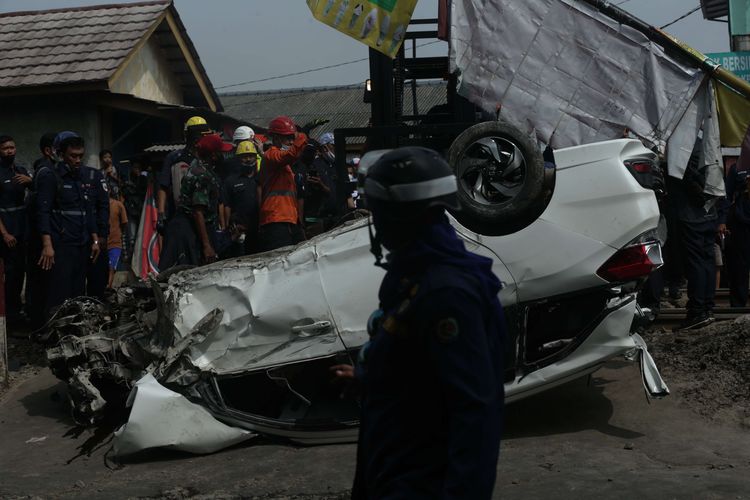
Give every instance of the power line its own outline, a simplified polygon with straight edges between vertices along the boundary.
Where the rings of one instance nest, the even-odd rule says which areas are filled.
[[[297,76],[327,69],[331,69],[369,60],[370,57],[358,59],[344,62],[327,66],[320,67],[292,73],[259,79],[233,84],[215,87],[217,90],[246,85],[263,82],[294,76]]]
[[[336,68],[365,61],[369,60],[369,57],[358,59],[321,67],[313,68],[297,72],[280,75],[259,79],[238,83],[215,87],[217,90],[241,86],[269,81],[306,74],[323,70]],[[439,40],[430,42],[416,46],[419,48],[442,42]]]
[[[699,4],[697,7],[691,10],[685,14],[670,22],[665,25],[660,27],[660,29],[664,29],[688,17],[702,8]]]

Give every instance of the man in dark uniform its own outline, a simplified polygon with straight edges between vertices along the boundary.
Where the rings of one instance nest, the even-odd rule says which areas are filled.
[[[299,205],[304,226],[305,235],[308,239],[324,232],[327,228],[326,222],[330,214],[330,207],[335,195],[333,183],[328,175],[327,164],[320,156],[319,152],[322,146],[316,141],[310,140],[297,163],[293,167],[300,201]]]
[[[726,229],[717,208],[721,199],[708,196],[704,194],[706,182],[706,166],[700,164],[701,141],[698,140],[687,166],[686,171],[682,179],[667,177],[668,202],[671,206],[670,210],[675,214],[678,222],[684,261],[683,265],[687,281],[687,318],[675,329],[680,330],[700,328],[713,321],[712,312],[715,304],[716,274],[715,251],[714,245],[717,232]]]
[[[40,233],[43,247],[38,265],[49,274],[48,278],[51,285],[47,291],[45,305],[45,314],[48,318],[54,308],[70,298],[84,294],[87,261],[98,259],[100,253],[99,240],[94,208],[81,179],[81,168],[85,147],[83,139],[75,133],[67,131],[59,133],[55,140],[55,148],[60,159],[56,166],[41,168],[36,177],[37,195],[37,226]]]
[[[16,153],[15,140],[11,137],[3,134],[0,138],[0,234],[2,238],[0,245],[0,256],[3,260],[5,272],[5,290],[6,312],[7,321],[11,326],[22,319],[22,302],[21,298],[26,268],[27,242],[27,216],[25,203],[26,193],[32,181],[26,168],[18,164],[15,159]]]
[[[43,165],[49,166],[55,164],[53,142],[58,133],[52,132],[48,132],[41,136],[39,143],[39,148],[42,155],[41,157],[34,161],[32,166],[34,175]]]
[[[257,247],[257,239],[259,208],[258,184],[256,179],[257,167],[257,149],[251,141],[243,141],[238,144],[235,155],[235,159],[239,162],[238,173],[229,177],[224,184],[224,192],[226,197],[225,212],[225,218],[229,223],[236,235],[236,240],[232,244],[231,256],[247,255],[254,252]]]
[[[41,256],[43,245],[37,222],[38,207],[37,202],[37,195],[38,173],[47,168],[53,168],[57,161],[53,143],[58,133],[48,132],[40,137],[39,148],[42,156],[33,163],[34,179],[31,187],[32,192],[28,198],[28,243],[27,276],[25,295],[26,300],[25,307],[28,318],[33,329],[41,327],[44,322],[49,272],[43,270],[38,263]]]
[[[209,134],[201,138],[196,145],[197,158],[193,162],[181,183],[179,206],[174,218],[169,223],[166,243],[160,258],[160,267],[162,271],[177,264],[187,264],[194,265],[211,263],[217,260],[218,256],[216,238],[219,228],[220,192],[220,182],[214,171],[214,167],[221,161],[222,155],[233,148],[232,144],[224,143],[217,134]]]
[[[99,238],[99,244],[100,250],[104,257],[89,261],[87,266],[86,287],[86,295],[99,298],[104,298],[106,288],[108,283],[109,271],[107,255],[107,241],[109,234],[109,195],[110,185],[101,171],[87,166],[80,166],[80,177],[85,193],[91,204]]]
[[[727,175],[726,182],[727,199],[730,205],[727,220],[728,235],[726,252],[727,256],[728,279],[730,291],[730,303],[732,307],[746,307],[748,299],[748,294],[750,270],[750,177],[746,168],[739,168],[735,163],[730,169]]]
[[[379,291],[380,307],[367,324],[372,338],[361,350],[355,372],[362,389],[362,412],[353,499],[418,498],[488,499],[492,496],[500,444],[503,401],[503,356],[506,325],[497,295],[502,285],[492,271],[492,260],[468,252],[447,219],[444,208],[458,209],[457,184],[451,168],[435,151],[410,146],[392,151],[381,157],[365,174],[364,193],[373,218],[372,249],[378,264],[388,270]],[[340,377],[351,369],[345,365],[331,368]],[[381,245],[390,251],[383,263]]]
[[[316,162],[319,166],[320,171],[323,172],[324,181],[331,190],[330,194],[322,208],[321,213],[326,221],[324,230],[329,230],[344,214],[345,205],[344,200],[349,196],[342,197],[338,190],[339,184],[339,177],[335,161],[335,148],[334,137],[332,133],[328,132],[321,135],[319,139],[319,148]]]

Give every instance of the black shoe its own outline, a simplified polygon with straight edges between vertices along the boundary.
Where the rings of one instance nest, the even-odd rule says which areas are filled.
[[[689,316],[682,322],[676,327],[672,330],[674,331],[691,330],[700,328],[708,325],[714,321],[707,313],[703,313],[698,315],[693,316]]]

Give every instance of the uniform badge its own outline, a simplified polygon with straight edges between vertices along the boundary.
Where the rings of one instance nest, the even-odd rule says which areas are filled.
[[[446,318],[437,323],[437,338],[440,343],[449,343],[453,341],[458,337],[459,333],[459,329],[458,324],[456,320],[452,318]]]

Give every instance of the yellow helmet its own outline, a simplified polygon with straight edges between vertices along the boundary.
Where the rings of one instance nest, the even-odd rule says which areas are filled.
[[[208,125],[206,120],[202,117],[198,116],[193,116],[186,121],[185,125],[185,129],[192,127],[201,125],[206,126]]]
[[[240,155],[251,154],[257,154],[257,150],[253,142],[249,141],[243,141],[238,144],[235,154],[238,156]]]

